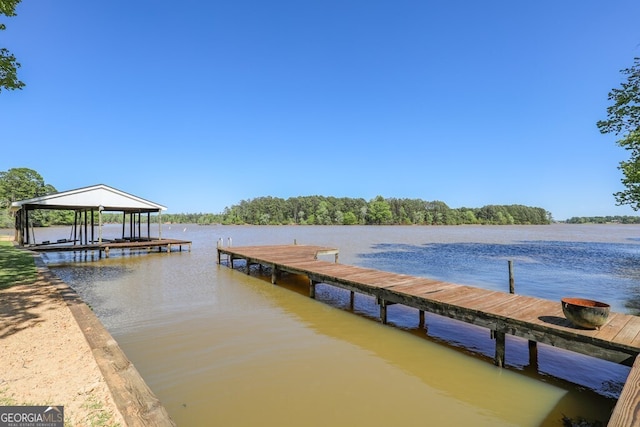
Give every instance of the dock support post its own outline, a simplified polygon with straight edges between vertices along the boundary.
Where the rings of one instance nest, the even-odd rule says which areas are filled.
[[[245,270],[245,272],[248,276],[250,273],[250,268],[251,264],[248,258],[246,261]]]
[[[387,304],[385,300],[383,299],[382,299],[378,302],[380,302],[380,317],[381,321],[383,324],[387,324]]]
[[[493,331],[493,334],[496,341],[495,352],[495,365],[499,367],[503,367],[505,358],[506,337],[504,332],[497,331]]]
[[[536,373],[538,370],[538,359],[537,342],[535,341],[530,341],[532,340],[528,341],[529,357],[529,364],[530,368],[535,369]]]
[[[272,267],[272,271],[271,282],[272,284],[276,284],[277,274],[277,268],[274,264]]]
[[[317,282],[316,282],[312,279],[310,279],[309,296],[314,299],[315,299],[315,287]]]
[[[355,297],[355,293],[354,291],[350,291],[350,309],[353,310],[354,308]]]
[[[419,310],[419,326],[420,328],[424,328],[425,324],[425,314],[424,310]]]

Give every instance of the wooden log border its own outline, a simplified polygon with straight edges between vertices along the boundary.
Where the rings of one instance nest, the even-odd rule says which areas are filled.
[[[99,368],[110,390],[115,403],[125,422],[128,427],[175,427],[176,425],[164,407],[145,382],[133,364],[127,357],[117,343],[88,306],[81,299],[77,293],[50,271],[40,256],[34,256],[38,272],[50,283],[56,288],[66,303],[83,333],[90,347]]]

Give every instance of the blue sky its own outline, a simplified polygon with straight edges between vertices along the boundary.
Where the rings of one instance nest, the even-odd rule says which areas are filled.
[[[248,0],[171,2],[162,0],[58,1],[54,2],[23,0],[13,18],[0,17],[8,29],[0,34],[0,47],[8,47],[21,61],[20,77],[27,85],[23,90],[0,92],[1,171],[20,166],[33,169],[60,191],[103,183],[168,206],[168,212],[218,212],[242,200],[265,196],[287,197],[311,195],[372,198],[379,196],[443,201],[453,208],[501,204],[522,204],[547,208],[556,219],[596,215],[636,215],[632,208],[615,206],[614,192],[622,190],[618,165],[628,154],[615,144],[615,135],[600,135],[595,122],[606,117],[607,93],[622,82],[621,69],[629,67],[640,53],[640,4],[637,0],[495,1]]]

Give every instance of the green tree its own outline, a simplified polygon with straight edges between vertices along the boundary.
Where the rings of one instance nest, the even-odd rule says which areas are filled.
[[[9,210],[13,202],[37,197],[58,192],[53,186],[45,184],[44,180],[40,174],[34,170],[27,168],[13,168],[6,171],[0,172],[0,207],[2,227],[9,227],[14,220],[9,216]],[[36,225],[46,225],[50,223],[48,213],[41,210],[36,210],[31,218]]]
[[[428,224],[437,225],[443,225],[447,224],[447,219],[449,215],[450,211],[449,206],[445,203],[441,201],[434,201],[425,203],[425,207],[426,213],[425,217]]]
[[[45,184],[44,180],[40,174],[34,170],[27,168],[13,168],[0,173],[0,207],[9,208],[12,202],[45,195],[49,192],[55,192],[54,188]]]
[[[16,60],[15,56],[6,48],[0,48],[0,93],[4,87],[4,89],[9,90],[21,89],[25,84],[17,78],[17,70],[21,65]],[[0,15],[11,17],[16,15],[15,11],[17,4],[22,0],[0,0]],[[6,29],[6,25],[0,22],[0,31],[1,31]]]
[[[389,223],[392,219],[392,213],[391,208],[389,204],[383,197],[379,195],[374,199],[370,201],[367,212],[367,216],[369,223],[376,224],[385,224]]]
[[[331,225],[332,221],[329,209],[329,205],[327,201],[323,200],[318,204],[316,211],[316,224],[323,225]]]
[[[349,211],[344,214],[343,219],[343,224],[346,225],[354,225],[358,223],[358,221],[357,217],[353,212]]]
[[[601,133],[606,134],[612,133],[621,137],[616,144],[629,151],[630,157],[628,161],[620,161],[619,168],[623,174],[621,181],[627,189],[614,194],[618,205],[629,204],[635,210],[640,210],[640,57],[635,57],[633,65],[629,68],[621,70],[622,74],[626,76],[627,80],[621,84],[621,88],[614,88],[609,92],[608,99],[614,103],[607,108],[607,119],[598,121],[597,125]]]
[[[464,224],[476,224],[478,221],[473,211],[474,210],[467,209],[463,209],[462,212]]]

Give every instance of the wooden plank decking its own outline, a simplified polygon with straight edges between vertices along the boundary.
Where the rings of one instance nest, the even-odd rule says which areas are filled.
[[[535,350],[535,343],[542,343],[633,367],[629,376],[633,384],[626,383],[620,402],[624,402],[624,409],[616,407],[611,425],[640,425],[640,420],[636,417],[640,403],[640,388],[636,383],[640,382],[640,362],[633,364],[640,353],[640,317],[612,312],[607,323],[598,330],[577,329],[564,316],[560,302],[455,284],[424,278],[337,263],[337,249],[316,246],[298,245],[218,247],[218,264],[225,254],[231,267],[236,259],[245,260],[247,274],[252,263],[272,267],[272,283],[276,283],[278,273],[282,271],[304,275],[309,278],[309,295],[314,298],[316,283],[323,283],[375,297],[380,305],[380,319],[385,324],[387,320],[387,305],[398,303],[420,310],[420,315],[429,312],[490,329],[496,340],[495,363],[501,367],[505,361],[505,334],[517,336],[529,340],[531,349]],[[318,255],[335,254],[335,262],[317,259]],[[617,420],[625,420],[624,424],[617,424]]]
[[[31,250],[37,252],[58,252],[81,251],[98,251],[100,258],[104,252],[106,257],[109,257],[110,251],[114,249],[125,250],[125,249],[134,250],[146,249],[151,250],[155,248],[159,250],[165,249],[167,252],[171,252],[175,247],[181,252],[183,246],[187,246],[189,251],[191,251],[191,241],[171,239],[145,239],[141,240],[104,241],[101,243],[96,242],[88,244],[76,244],[66,241],[59,243],[44,244],[25,246],[25,249]]]

